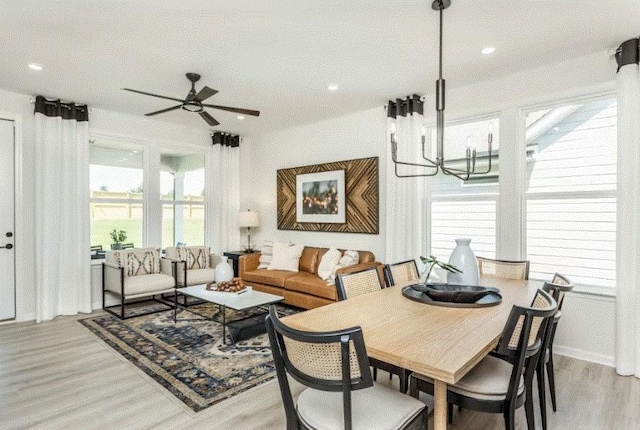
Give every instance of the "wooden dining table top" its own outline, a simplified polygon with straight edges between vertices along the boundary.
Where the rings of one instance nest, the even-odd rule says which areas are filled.
[[[439,306],[413,301],[401,295],[403,284],[285,317],[282,321],[292,327],[307,331],[331,331],[357,326],[362,328],[368,355],[372,357],[449,384],[454,384],[459,380],[496,346],[513,305],[529,306],[536,290],[543,284],[539,281],[505,280],[497,278],[482,277],[479,284],[499,288],[503,301],[497,306],[478,308],[456,308]]]

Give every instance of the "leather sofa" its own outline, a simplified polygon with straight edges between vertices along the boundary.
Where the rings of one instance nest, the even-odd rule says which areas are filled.
[[[284,297],[284,303],[306,309],[310,309],[332,303],[338,300],[337,291],[335,284],[328,285],[326,281],[320,278],[317,274],[318,266],[323,255],[327,252],[329,248],[304,247],[299,263],[298,272],[278,270],[258,269],[260,253],[242,255],[239,259],[239,275],[246,284],[251,286],[256,290],[282,296]],[[374,254],[368,251],[359,251],[359,260],[358,264],[337,269],[336,274],[354,272],[377,266],[381,276],[383,265],[375,260]]]

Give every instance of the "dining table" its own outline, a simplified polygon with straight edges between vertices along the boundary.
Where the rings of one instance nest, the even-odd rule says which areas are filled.
[[[358,326],[362,329],[368,356],[426,376],[434,380],[434,429],[441,430],[447,429],[447,385],[456,383],[488,354],[497,345],[513,305],[529,306],[536,292],[542,285],[542,281],[524,280],[512,280],[481,276],[479,285],[497,288],[502,299],[498,305],[476,308],[442,306],[410,300],[402,294],[402,288],[415,281],[386,288],[285,317],[282,321],[294,328],[307,331],[329,331]]]

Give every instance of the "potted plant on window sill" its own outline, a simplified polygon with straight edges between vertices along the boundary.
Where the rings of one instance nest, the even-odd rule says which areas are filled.
[[[114,229],[110,234],[111,238],[112,238],[113,242],[111,245],[111,249],[114,250],[121,250],[122,248],[122,242],[126,241],[127,236],[126,232],[122,230],[118,231]]]

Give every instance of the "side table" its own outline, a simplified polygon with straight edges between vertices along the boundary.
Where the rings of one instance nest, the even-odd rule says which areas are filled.
[[[247,252],[245,251],[229,251],[223,253],[223,256],[228,257],[228,259],[232,261],[231,262],[233,269],[234,273],[234,277],[238,277],[239,275],[239,260],[240,256],[247,254],[257,253],[258,251]]]

